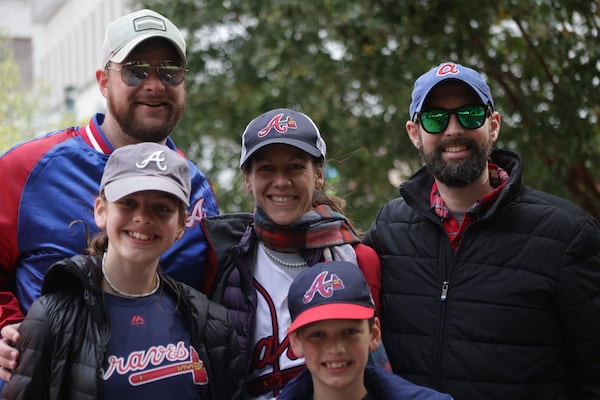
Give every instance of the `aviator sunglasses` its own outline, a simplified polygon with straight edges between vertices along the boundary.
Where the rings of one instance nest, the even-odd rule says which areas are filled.
[[[159,78],[165,83],[174,87],[180,85],[184,80],[187,69],[185,67],[181,62],[173,61],[165,61],[155,65],[150,64],[144,61],[131,61],[122,64],[121,68],[115,68],[110,66],[110,61],[106,68],[108,70],[120,71],[122,80],[126,85],[131,87],[139,85],[141,83],[149,77],[153,69],[155,69]]]
[[[432,109],[427,111],[423,111],[417,114],[418,119],[425,131],[431,134],[437,134],[443,132],[447,127],[452,114],[456,115],[458,121],[461,126],[466,129],[478,129],[483,125],[490,109],[487,105],[467,105],[454,109]]]

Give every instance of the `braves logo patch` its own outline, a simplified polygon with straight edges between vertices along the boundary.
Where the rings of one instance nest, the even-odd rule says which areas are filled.
[[[261,129],[258,133],[258,137],[263,137],[267,135],[273,128],[279,133],[286,133],[290,129],[297,129],[297,124],[294,119],[289,116],[285,118],[283,113],[280,113],[272,118],[269,122],[265,128]]]
[[[141,169],[145,168],[152,162],[156,163],[156,166],[159,170],[164,171],[168,168],[164,163],[165,159],[164,151],[160,150],[152,153],[145,159],[139,162],[136,162],[136,167]]]
[[[455,75],[460,73],[460,71],[458,68],[457,64],[451,63],[445,63],[440,66],[436,73],[438,76],[442,76],[451,74]]]
[[[327,281],[326,278],[329,271],[323,271],[314,279],[309,289],[305,293],[303,297],[303,302],[306,304],[312,301],[314,297],[318,292],[323,298],[330,298],[336,290],[341,290],[345,287],[343,282],[337,275],[332,273],[329,279]]]
[[[201,360],[195,348],[191,346],[188,351],[183,342],[179,342],[176,344],[170,344],[166,346],[153,346],[147,350],[137,351],[131,353],[126,357],[119,357],[114,355],[108,356],[108,367],[104,370],[103,378],[106,382],[113,374],[128,375],[128,380],[131,385],[137,386],[179,375],[190,374],[195,385],[205,385],[209,383],[207,372],[203,360]]]

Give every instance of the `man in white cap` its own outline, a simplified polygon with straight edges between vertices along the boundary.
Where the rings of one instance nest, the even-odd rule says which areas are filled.
[[[39,296],[42,279],[48,267],[58,260],[80,253],[86,248],[87,234],[93,235],[96,228],[93,218],[93,207],[106,161],[113,150],[124,145],[142,142],[155,142],[176,149],[169,136],[181,118],[185,105],[186,43],[181,32],[170,20],[152,10],[140,10],[119,18],[108,25],[101,51],[102,60],[96,75],[98,86],[107,103],[107,114],[94,114],[87,126],[66,128],[18,145],[0,157],[0,185],[4,193],[0,197],[0,325],[2,337],[0,344],[0,379],[10,379],[10,369],[15,367],[18,354],[8,343],[19,340],[17,326],[33,301]],[[194,163],[189,161],[192,185],[189,214],[186,233],[160,260],[167,274],[198,289],[205,257],[206,241],[199,221],[205,216],[218,214],[218,207],[210,182]]]
[[[481,75],[472,69],[452,62],[445,62],[425,73],[415,81],[406,127],[409,137],[422,156],[425,166],[400,186],[401,198],[392,200],[382,207],[364,240],[381,255],[382,281],[382,337],[394,372],[418,384],[435,388],[461,400],[540,399],[600,399],[600,228],[597,220],[566,200],[533,189],[523,183],[521,158],[510,150],[491,150],[499,135],[501,118],[494,105],[490,89]]]

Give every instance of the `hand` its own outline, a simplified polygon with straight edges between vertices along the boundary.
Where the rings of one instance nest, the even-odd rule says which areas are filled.
[[[20,336],[19,331],[20,323],[6,325],[0,332],[2,338],[0,341],[0,380],[9,381],[12,376],[12,370],[16,369],[19,352],[12,345],[19,340]]]

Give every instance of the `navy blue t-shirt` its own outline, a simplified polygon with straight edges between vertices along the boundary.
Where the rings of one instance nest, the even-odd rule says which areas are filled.
[[[105,293],[105,301],[111,324],[111,336],[103,362],[104,400],[161,399],[172,398],[185,399],[208,399],[207,390],[208,379],[205,367],[197,352],[190,344],[190,335],[180,311],[172,298],[160,290],[154,295],[137,299],[124,298]]]

